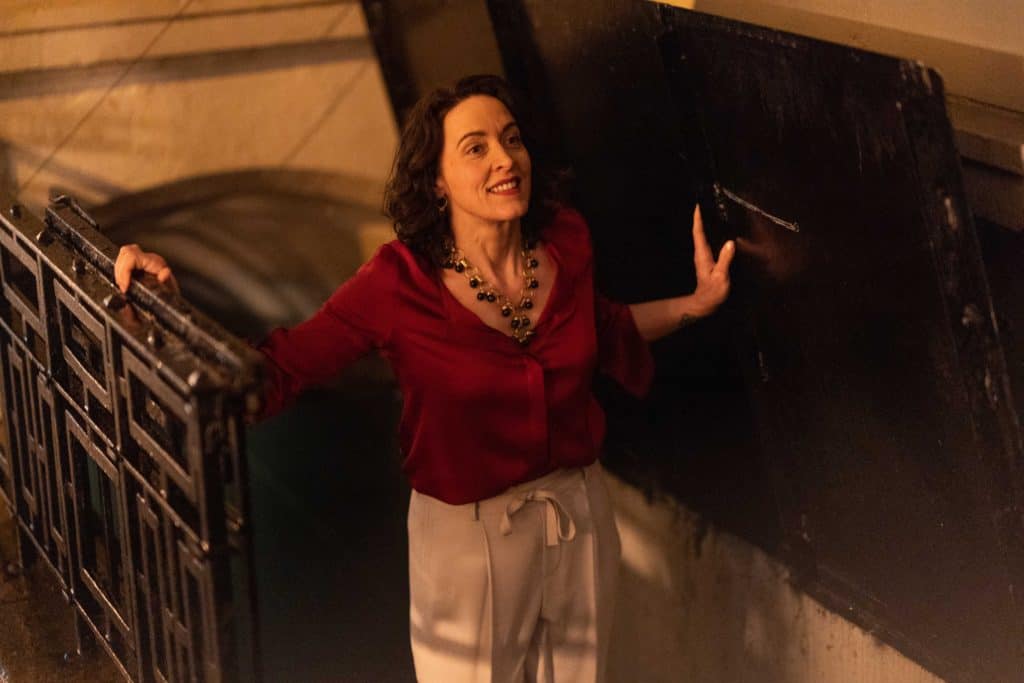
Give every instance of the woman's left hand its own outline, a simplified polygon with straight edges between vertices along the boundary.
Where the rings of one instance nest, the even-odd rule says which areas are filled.
[[[695,314],[701,317],[711,314],[727,297],[730,289],[729,268],[736,251],[735,244],[732,240],[725,242],[716,261],[705,237],[699,204],[694,209],[693,222],[694,259],[697,283],[692,299],[692,305],[696,307]]]
[[[694,210],[693,223],[694,257],[697,285],[694,294],[632,304],[629,306],[638,330],[643,338],[650,342],[669,334],[677,329],[714,312],[727,297],[730,289],[729,269],[736,250],[735,241],[729,240],[723,247],[716,262],[706,239],[698,205]]]

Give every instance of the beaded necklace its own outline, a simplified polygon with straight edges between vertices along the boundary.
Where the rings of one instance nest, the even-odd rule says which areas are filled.
[[[477,300],[486,303],[494,303],[499,306],[502,316],[510,319],[511,335],[520,345],[526,345],[535,335],[534,330],[530,329],[531,321],[526,312],[533,308],[533,291],[539,287],[539,282],[534,275],[539,262],[533,255],[535,243],[525,243],[521,253],[524,262],[523,283],[518,303],[513,303],[500,291],[484,279],[480,272],[461,251],[453,246],[444,267],[462,274],[467,278],[470,287],[475,290]]]

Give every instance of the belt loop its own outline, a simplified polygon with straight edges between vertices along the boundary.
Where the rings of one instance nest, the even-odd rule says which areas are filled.
[[[474,502],[474,519],[475,521],[479,521],[480,517],[479,513],[480,505],[479,501]]]

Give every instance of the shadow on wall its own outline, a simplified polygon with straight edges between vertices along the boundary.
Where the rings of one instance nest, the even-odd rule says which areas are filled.
[[[648,683],[838,683],[938,683],[940,679],[864,631],[790,586],[786,569],[755,546],[713,526],[677,502],[667,499],[649,499],[639,490],[610,474],[607,478],[622,542],[622,564],[609,664],[609,680],[618,683],[641,681]]]

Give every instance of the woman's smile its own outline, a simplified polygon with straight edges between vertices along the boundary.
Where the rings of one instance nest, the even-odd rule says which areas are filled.
[[[508,180],[504,180],[488,188],[488,192],[494,194],[510,196],[519,195],[520,178],[514,177]]]

